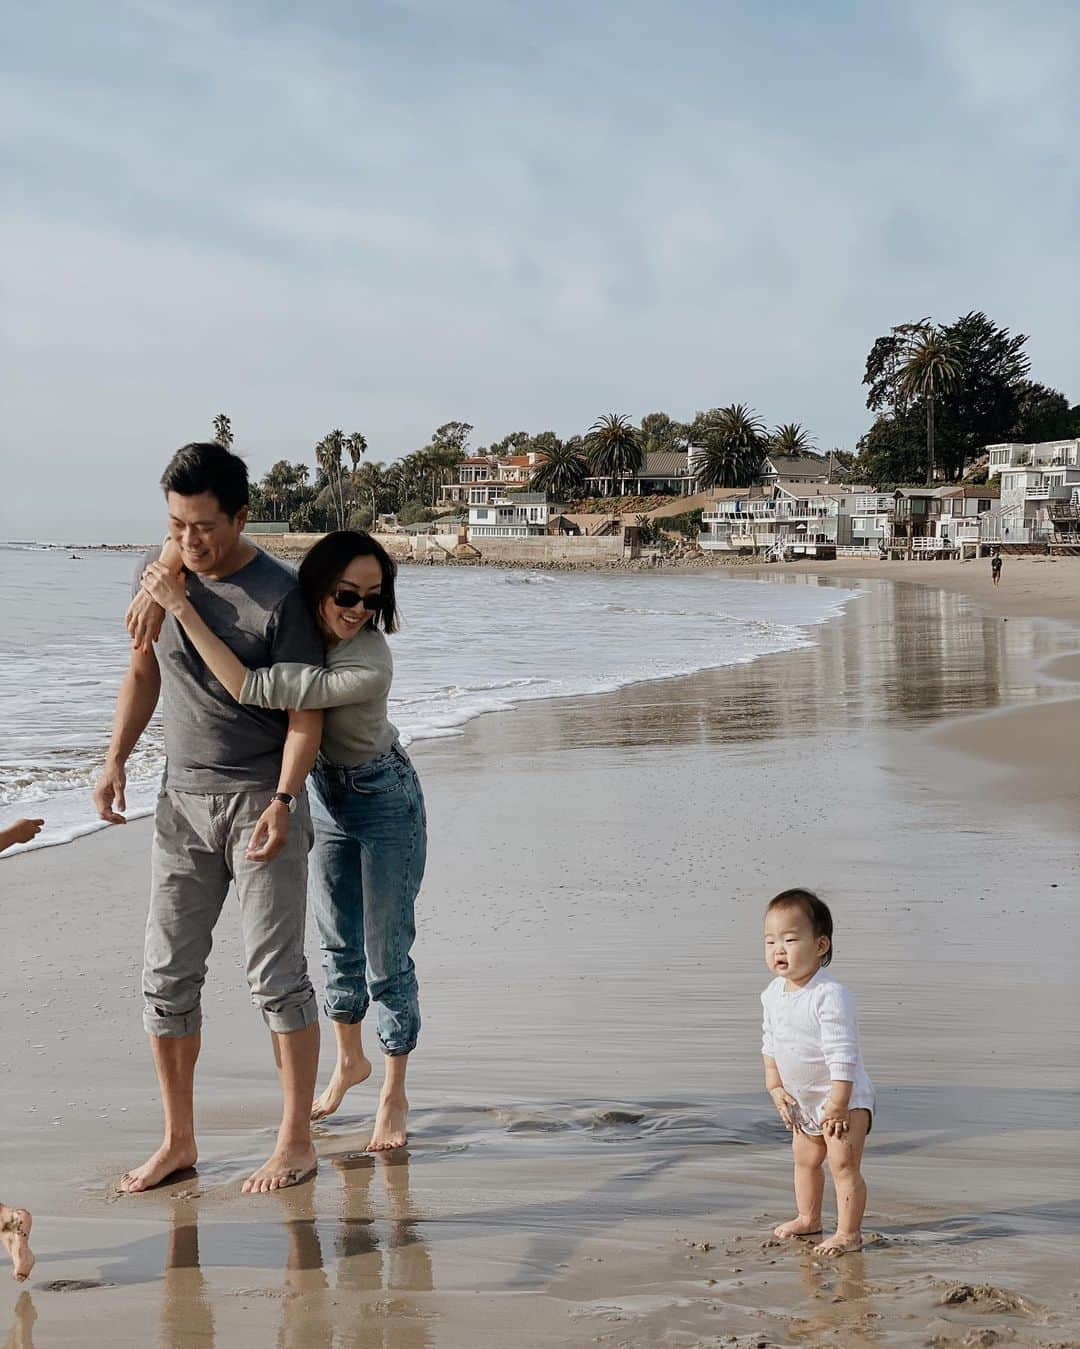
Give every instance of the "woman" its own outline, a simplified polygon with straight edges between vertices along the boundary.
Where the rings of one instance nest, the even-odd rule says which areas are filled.
[[[308,552],[299,569],[300,587],[327,643],[326,667],[287,663],[251,671],[204,623],[186,597],[183,578],[171,569],[169,556],[147,567],[142,589],[176,618],[212,673],[239,702],[266,708],[326,709],[320,756],[309,780],[315,837],[311,869],[312,899],[324,954],[325,1008],[337,1036],[337,1062],[330,1084],[313,1105],[312,1117],[319,1120],[336,1112],[349,1088],[365,1080],[373,1070],[362,1046],[361,1023],[371,1000],[377,1004],[377,1033],[385,1056],[385,1074],[369,1151],[403,1146],[407,1138],[406,1069],[420,1029],[417,983],[410,951],[415,935],[414,906],[426,862],[426,816],[419,780],[386,714],[393,672],[391,654],[383,634],[396,631],[395,564],[383,548],[364,531],[341,531],[327,535]]]

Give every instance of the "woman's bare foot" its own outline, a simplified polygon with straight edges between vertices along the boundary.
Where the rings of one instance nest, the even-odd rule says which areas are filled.
[[[317,1155],[310,1141],[306,1146],[294,1147],[278,1146],[273,1155],[244,1182],[242,1189],[243,1194],[267,1193],[301,1184],[312,1176],[317,1169]]]
[[[28,1243],[32,1225],[32,1216],[27,1210],[0,1204],[0,1238],[11,1259],[15,1281],[22,1282],[27,1279],[35,1263],[35,1258]]]
[[[140,1193],[157,1186],[174,1173],[194,1167],[197,1161],[197,1150],[194,1140],[174,1143],[166,1142],[139,1167],[124,1174],[120,1182],[120,1190],[125,1193]]]
[[[315,1102],[311,1112],[311,1120],[320,1120],[328,1117],[338,1110],[348,1090],[366,1080],[372,1072],[372,1063],[362,1055],[359,1059],[338,1060],[329,1085]]]
[[[814,1254],[833,1256],[860,1250],[862,1246],[861,1232],[852,1233],[844,1233],[837,1231],[832,1237],[814,1247]]]
[[[774,1229],[773,1235],[781,1240],[796,1236],[805,1236],[821,1234],[822,1230],[820,1217],[804,1217],[800,1215],[794,1219],[778,1226]]]
[[[403,1092],[399,1093],[385,1093],[381,1094],[371,1139],[365,1151],[376,1152],[403,1147],[407,1141],[407,1126],[408,1102]]]

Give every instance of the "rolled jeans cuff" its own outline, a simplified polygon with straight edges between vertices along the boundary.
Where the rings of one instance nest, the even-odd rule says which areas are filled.
[[[265,1007],[260,1008],[267,1027],[273,1032],[287,1034],[306,1029],[318,1020],[318,1006],[314,991],[310,988],[306,997],[300,1002],[272,1010]]]
[[[202,1019],[201,1007],[197,1007],[185,1014],[168,1014],[159,1012],[151,1004],[144,1005],[143,1018],[144,1028],[148,1034],[161,1038],[179,1038],[193,1035],[201,1029]]]

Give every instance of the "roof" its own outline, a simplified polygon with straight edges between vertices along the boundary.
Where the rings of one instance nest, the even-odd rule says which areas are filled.
[[[816,474],[826,476],[828,469],[828,462],[820,456],[794,456],[774,455],[768,454],[765,461],[783,478],[786,471],[800,476]]]
[[[686,474],[688,465],[688,455],[686,451],[668,450],[647,453],[643,465],[636,477],[674,477]]]
[[[937,489],[937,495],[946,498],[961,496],[965,498],[997,499],[1000,495],[1000,484],[985,483],[983,484],[965,484]]]

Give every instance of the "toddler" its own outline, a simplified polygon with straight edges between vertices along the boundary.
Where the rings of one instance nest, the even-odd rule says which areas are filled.
[[[27,1210],[13,1207],[0,1203],[0,1239],[12,1263],[14,1276],[17,1281],[24,1281],[29,1275],[35,1262],[29,1243],[32,1218]],[[44,820],[23,818],[6,827],[0,828],[0,852],[15,844],[30,842],[38,833],[44,824]]]
[[[876,1095],[861,1059],[853,1001],[849,992],[825,970],[832,958],[833,919],[827,905],[812,892],[799,888],[782,892],[769,902],[765,918],[765,954],[767,967],[777,976],[762,993],[765,1085],[785,1125],[792,1131],[797,1217],[775,1228],[777,1238],[814,1235],[822,1232],[823,1165],[827,1158],[835,1189],[838,1209],[836,1233],[813,1249],[821,1255],[838,1255],[861,1248],[861,1225],[866,1203],[866,1188],[860,1169],[864,1142],[871,1127]]]

